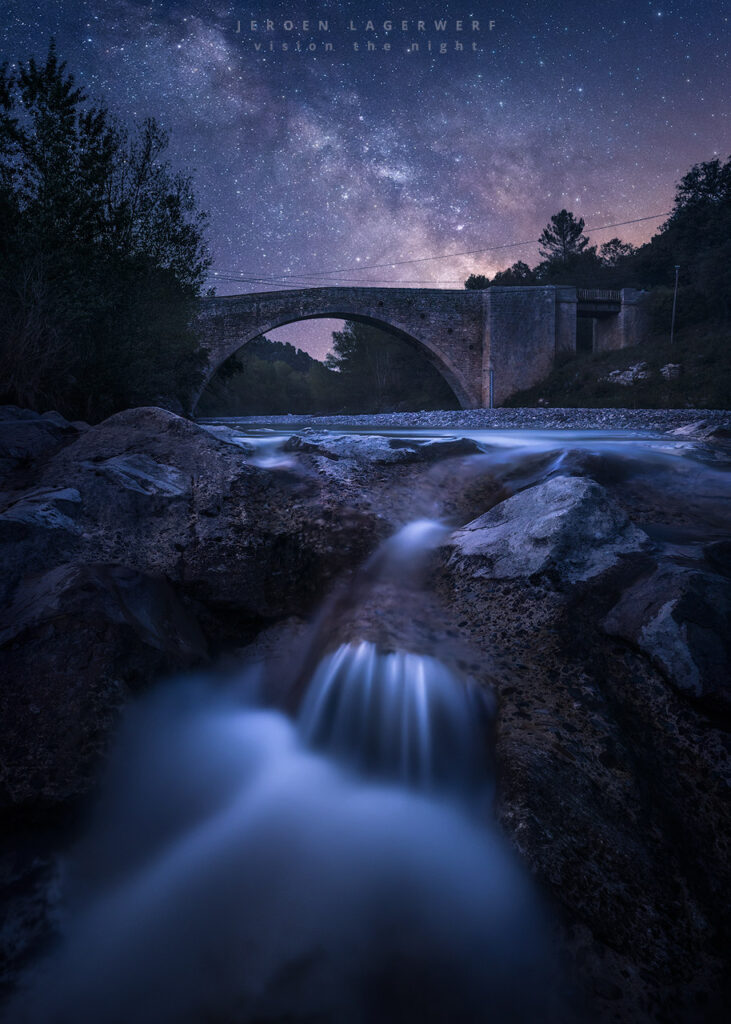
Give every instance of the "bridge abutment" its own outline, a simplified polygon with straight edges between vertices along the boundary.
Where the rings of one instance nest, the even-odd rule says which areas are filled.
[[[647,317],[642,298],[642,293],[634,289],[621,289],[620,307],[617,315],[594,319],[593,351],[598,352],[616,350],[635,345],[641,342],[647,333]]]

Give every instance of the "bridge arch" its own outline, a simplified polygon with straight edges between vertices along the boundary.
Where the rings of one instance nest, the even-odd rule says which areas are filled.
[[[201,396],[223,363],[251,341],[288,324],[317,319],[336,319],[367,324],[399,338],[419,351],[439,373],[451,390],[462,408],[470,408],[475,406],[474,397],[456,369],[429,337],[419,337],[384,314],[380,316],[371,313],[337,304],[304,313],[297,310],[284,311],[259,322],[254,326],[250,323],[242,322],[239,333],[229,330],[226,343],[209,348],[209,362],[204,380],[195,397],[193,408],[194,413]]]

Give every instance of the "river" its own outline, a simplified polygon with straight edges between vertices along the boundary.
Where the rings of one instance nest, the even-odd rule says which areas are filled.
[[[554,949],[555,909],[504,835],[494,815],[498,700],[462,659],[443,648],[425,582],[438,553],[461,524],[446,499],[476,479],[490,478],[494,503],[581,470],[634,510],[658,557],[680,567],[708,565],[709,545],[727,542],[731,476],[728,452],[704,440],[627,431],[403,430],[374,426],[347,430],[265,427],[228,419],[204,422],[213,434],[242,449],[242,458],[267,473],[295,473],[302,453],[329,472],[349,458],[384,466],[405,451],[422,458],[432,484],[397,507],[403,523],[324,602],[287,657],[246,659],[238,669],[171,681],[135,707],[121,731],[95,818],[68,863],[61,947],[31,974],[10,1018],[30,1022],[177,1024],[280,1022],[540,1022],[583,1017]],[[445,462],[431,460],[430,447],[468,440],[472,446]]]

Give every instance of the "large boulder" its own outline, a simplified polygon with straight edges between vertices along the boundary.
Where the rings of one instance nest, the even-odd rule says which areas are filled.
[[[32,411],[12,406],[2,406],[0,410],[0,479],[57,450],[77,433],[77,429],[57,413],[40,415]]]
[[[117,565],[63,565],[23,582],[4,618],[5,625],[0,632],[0,672],[4,680],[0,696],[0,748],[4,753],[0,777],[0,807],[55,804],[82,795],[88,788],[118,711],[128,697],[163,673],[193,665],[206,657],[206,644],[198,626],[168,583]]]
[[[511,579],[550,574],[569,584],[588,580],[615,566],[620,558],[643,553],[651,546],[647,535],[631,523],[624,512],[610,500],[603,488],[594,482],[580,477],[555,476],[536,486],[528,488],[503,501],[452,535],[449,542],[451,566],[470,578]]]
[[[37,486],[43,490],[73,489],[80,496],[76,526],[80,537],[74,557],[79,561],[123,564],[147,574],[167,578],[199,601],[236,610],[245,620],[277,617],[314,605],[329,579],[363,559],[384,529],[363,498],[356,500],[340,484],[314,473],[260,468],[250,463],[241,448],[172,413],[156,408],[140,408],[119,413],[89,430],[50,459],[44,468]]]
[[[40,463],[32,489],[7,494],[0,518],[0,548],[5,570],[2,579],[3,627],[0,643],[4,679],[1,742],[8,768],[0,803],[19,804],[33,799],[53,803],[81,794],[91,779],[91,765],[104,747],[117,710],[130,691],[200,659],[207,646],[242,645],[266,622],[314,608],[334,577],[360,563],[389,528],[364,501],[350,503],[348,488],[308,469],[268,470],[249,464],[242,449],[165,410],[149,408],[123,412],[90,429]]]
[[[731,885],[728,842],[731,826],[727,717],[709,718],[674,690],[654,662],[635,646],[605,632],[600,625],[625,588],[642,572],[652,572],[653,558],[645,554],[621,561],[613,570],[575,586],[557,587],[550,574],[505,578],[474,577],[470,562],[447,564],[438,577],[439,590],[460,632],[481,654],[497,698],[496,739],[497,810],[504,831],[552,901],[563,924],[561,945],[577,977],[578,1019],[625,1024],[663,1020],[676,1024],[723,1019],[728,926],[726,895]]]

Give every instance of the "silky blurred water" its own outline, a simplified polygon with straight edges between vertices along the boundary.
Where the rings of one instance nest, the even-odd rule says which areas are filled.
[[[473,684],[433,656],[406,650],[383,650],[366,640],[320,651],[289,716],[271,706],[273,666],[244,670],[225,682],[214,676],[174,681],[131,710],[120,735],[94,819],[68,863],[58,945],[28,976],[9,1016],[13,1024],[255,1024],[281,1022],[523,1022],[554,1019],[556,994],[545,914],[531,883],[498,832],[491,813],[490,702]],[[377,551],[352,589],[355,601],[374,581],[416,579],[425,556],[447,533],[442,523],[421,520],[407,525]],[[314,627],[305,661],[321,640]]]

